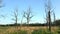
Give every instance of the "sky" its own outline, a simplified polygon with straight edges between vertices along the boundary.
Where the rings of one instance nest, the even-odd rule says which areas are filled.
[[[11,19],[14,18],[13,13],[15,10],[17,6],[18,10],[18,15],[19,13],[18,18],[18,23],[20,23],[22,18],[23,12],[23,11],[27,11],[28,8],[31,7],[31,11],[34,16],[31,20],[30,23],[38,23],[36,22],[40,23],[44,23],[45,21],[45,7],[44,2],[47,0],[3,0],[3,4],[2,2],[3,6],[4,7],[0,8],[0,15],[3,15],[5,16],[3,17],[0,16],[0,24],[14,24],[14,20]],[[56,19],[60,19],[60,15],[59,17],[60,11],[60,0],[51,0],[52,10],[53,8],[56,16]],[[26,20],[27,19],[23,18],[23,22],[26,22]],[[53,19],[53,14],[52,16],[52,21]]]

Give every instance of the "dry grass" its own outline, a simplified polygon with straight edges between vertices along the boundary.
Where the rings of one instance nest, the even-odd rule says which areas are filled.
[[[19,25],[18,28],[14,27],[15,26],[11,27],[12,26],[8,27],[5,27],[1,28],[0,26],[0,34],[3,34],[7,32],[11,33],[16,31],[19,30],[24,30],[31,33],[32,32],[35,30],[41,29],[45,30],[49,27],[43,26],[37,26],[33,27],[29,26],[30,27],[24,26],[20,27]],[[51,30],[53,31],[53,32],[57,30],[59,28],[55,26],[54,28],[53,26]]]

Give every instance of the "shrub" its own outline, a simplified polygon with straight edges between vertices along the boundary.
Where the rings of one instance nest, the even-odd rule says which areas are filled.
[[[47,29],[45,32],[45,34],[57,34],[57,32],[55,30],[54,32],[50,31]]]
[[[38,29],[40,30],[35,30],[31,33],[34,34],[58,34],[54,32],[51,32],[47,29],[46,31],[42,29]]]
[[[59,34],[60,34],[60,26],[57,31],[58,33]]]
[[[34,34],[45,34],[43,32],[45,31],[40,29],[39,30],[35,30],[31,33]]]

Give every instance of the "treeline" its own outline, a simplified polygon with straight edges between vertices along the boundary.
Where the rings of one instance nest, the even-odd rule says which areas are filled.
[[[49,26],[46,24],[29,24],[29,26]],[[18,25],[14,24],[9,24],[5,25],[0,25],[1,26],[20,26],[21,24],[16,24]],[[24,26],[28,26],[28,24],[22,24],[23,27]],[[57,25],[51,24],[51,26],[55,26]],[[58,24],[57,26],[59,26]]]
[[[12,24],[0,25],[1,26],[22,26],[20,25],[25,26],[29,26],[27,25],[32,26],[48,26],[50,24],[46,23],[42,23],[44,24],[39,23],[29,24],[24,24],[26,23],[22,24],[18,24],[14,23],[16,24]],[[60,26],[60,20],[55,20],[57,21],[51,22],[51,26]]]

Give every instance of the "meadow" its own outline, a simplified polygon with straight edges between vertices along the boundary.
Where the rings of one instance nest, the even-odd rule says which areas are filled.
[[[0,26],[0,34],[60,34],[60,30],[59,27],[55,26],[52,26],[51,28],[51,32],[53,33],[49,33],[48,28],[47,26],[32,26],[26,27],[28,26],[21,26],[23,27],[17,26],[18,27],[14,26],[8,26],[4,27]]]

